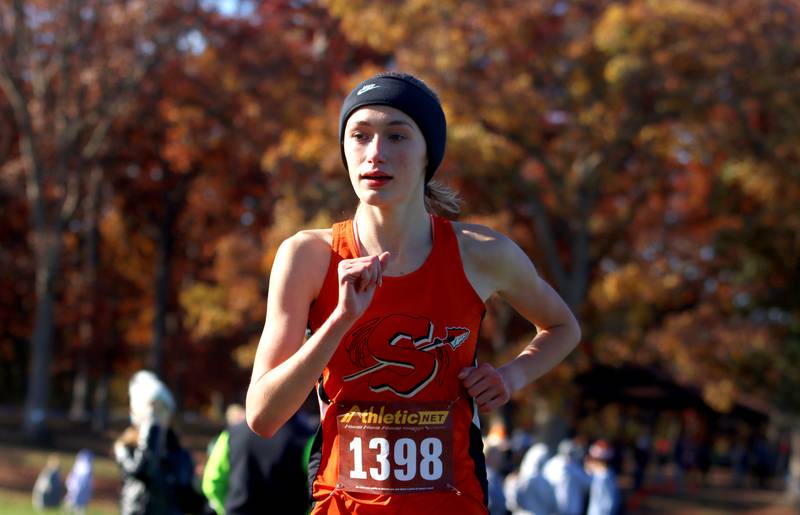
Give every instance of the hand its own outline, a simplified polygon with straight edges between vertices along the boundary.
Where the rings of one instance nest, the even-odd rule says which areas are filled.
[[[486,412],[503,405],[509,401],[510,397],[510,390],[505,380],[500,372],[491,365],[487,363],[483,363],[476,367],[466,367],[460,371],[458,377],[468,392],[476,401],[481,412]]]
[[[360,317],[369,306],[372,300],[376,288],[382,284],[382,276],[389,258],[389,252],[381,253],[383,254],[343,260],[338,264],[339,294],[339,308],[343,315],[354,320]]]
[[[139,402],[131,406],[130,416],[132,425],[138,427],[151,424],[153,423],[154,415],[154,407],[152,402]]]

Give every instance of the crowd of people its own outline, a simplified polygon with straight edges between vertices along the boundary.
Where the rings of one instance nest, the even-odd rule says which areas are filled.
[[[525,449],[521,462],[504,476],[505,460],[509,455],[502,446],[489,443],[486,447],[489,491],[489,510],[491,515],[615,515],[622,513],[622,500],[616,474],[610,465],[615,452],[607,440],[597,440],[586,451],[572,439],[564,439],[559,444],[554,454],[545,443],[538,442]]]
[[[315,422],[302,409],[272,438],[263,438],[249,429],[241,405],[231,405],[226,414],[226,427],[211,443],[200,475],[190,452],[182,446],[172,424],[175,404],[169,389],[153,374],[144,370],[134,375],[129,386],[131,424],[116,441],[112,452],[121,472],[120,511],[124,515],[179,514],[224,515],[263,513],[265,509],[288,514],[306,514],[311,504],[308,487],[309,460]],[[665,486],[679,491],[691,477],[701,482],[712,460],[710,446],[683,433],[672,439],[641,436],[627,446],[600,438],[587,446],[581,438],[563,440],[553,449],[527,435],[509,441],[484,438],[488,507],[490,515],[616,515],[624,512],[625,502],[617,479],[623,468],[623,454],[627,454],[629,492],[636,492],[645,485],[645,470],[650,470],[649,483],[651,487]],[[33,490],[33,505],[38,510],[64,507],[68,513],[85,514],[92,495],[94,453],[81,449],[67,477],[62,479],[60,457],[52,455],[39,475]],[[735,440],[724,457],[715,458],[731,467],[733,486],[764,486],[767,478],[785,472],[789,449],[772,446],[761,433]]]

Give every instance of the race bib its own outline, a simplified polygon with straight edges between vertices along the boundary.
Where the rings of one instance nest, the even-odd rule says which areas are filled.
[[[452,421],[451,402],[425,403],[400,403],[348,402],[337,404],[337,422],[339,437],[339,457],[338,486],[344,490],[380,494],[400,494],[445,491],[452,482]]]

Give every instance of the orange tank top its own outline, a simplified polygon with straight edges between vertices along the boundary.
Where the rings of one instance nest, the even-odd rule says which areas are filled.
[[[456,376],[462,368],[475,365],[477,337],[485,306],[468,281],[463,268],[456,236],[449,221],[432,215],[433,247],[421,268],[402,276],[384,278],[368,309],[345,336],[324,370],[317,387],[321,409],[321,426],[313,444],[309,470],[314,507],[311,514],[379,514],[412,513],[416,515],[451,513],[466,515],[487,513],[486,474],[479,422],[474,402]],[[352,220],[333,225],[331,261],[321,290],[309,312],[309,326],[312,332],[318,329],[336,306],[338,298],[338,262],[360,256]]]

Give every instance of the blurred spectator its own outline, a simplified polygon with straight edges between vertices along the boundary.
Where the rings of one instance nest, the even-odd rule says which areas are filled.
[[[686,432],[681,432],[674,446],[675,467],[674,484],[678,492],[683,492],[686,485],[686,477],[693,469],[695,465],[696,452],[694,443]]]
[[[586,504],[586,499],[590,486],[590,478],[579,462],[580,450],[572,440],[566,439],[559,443],[557,454],[548,460],[543,469],[543,475],[554,489],[559,515],[583,515]]]
[[[610,464],[615,454],[608,442],[599,440],[590,447],[586,463],[586,467],[591,477],[591,483],[587,515],[618,515],[622,504],[620,492],[617,483],[617,477]]]
[[[226,428],[208,446],[208,458],[204,468],[201,486],[203,492],[214,511],[219,515],[224,515],[225,511],[224,506],[227,494],[230,465],[228,455],[229,450],[230,428],[245,420],[245,410],[240,404],[232,404],[227,408],[225,416],[226,420]]]
[[[748,468],[748,451],[745,439],[741,437],[738,437],[731,448],[730,454],[730,458],[733,469],[733,486],[737,488],[745,486]]]
[[[712,445],[708,437],[704,435],[698,442],[695,451],[695,463],[700,476],[700,484],[704,486],[707,482],[708,476],[712,462]]]
[[[488,488],[488,506],[490,515],[506,515],[506,503],[503,485],[504,475],[503,475],[505,452],[505,447],[495,443],[488,443],[485,448],[486,465]]]
[[[773,453],[769,442],[766,436],[763,432],[759,432],[755,438],[752,445],[752,461],[753,471],[759,488],[768,488],[774,471],[774,464]]]
[[[549,457],[549,449],[545,443],[537,443],[530,447],[523,457],[518,473],[508,477],[505,483],[505,489],[506,505],[513,515],[548,515],[557,512],[557,508],[555,495],[552,485],[543,477],[543,469]]]
[[[64,493],[63,485],[61,481],[60,460],[56,454],[51,454],[48,458],[44,467],[37,477],[33,490],[32,499],[32,504],[36,510],[54,509],[59,507]]]
[[[634,472],[634,491],[637,491],[641,489],[644,483],[645,474],[650,458],[652,450],[652,440],[649,434],[645,432],[643,433],[637,438],[634,449],[634,461],[635,465]]]
[[[284,515],[305,514],[309,508],[307,473],[307,463],[303,458],[313,429],[301,411],[296,414],[271,438],[264,438],[253,432],[244,420],[230,427],[227,454],[220,441],[215,447],[214,454],[227,455],[228,466],[227,483],[227,492],[224,503],[224,514],[232,515],[275,513]],[[224,462],[224,458],[218,455],[218,462]]]
[[[187,513],[204,513],[206,504],[205,499],[194,487],[194,465],[191,455],[181,446],[177,434],[170,428],[175,405],[172,395],[164,384],[151,372],[141,370],[132,377],[129,386],[131,427],[127,428],[114,444],[114,456],[122,474],[122,487],[120,501],[121,515],[175,515]]]
[[[93,453],[87,449],[82,449],[78,453],[74,464],[66,480],[66,494],[65,501],[68,512],[75,514],[85,514],[92,495],[93,467]]]
[[[664,486],[666,474],[665,472],[670,461],[670,457],[672,453],[672,444],[669,438],[665,436],[661,436],[656,439],[654,444],[656,460],[656,484],[660,487]]]

